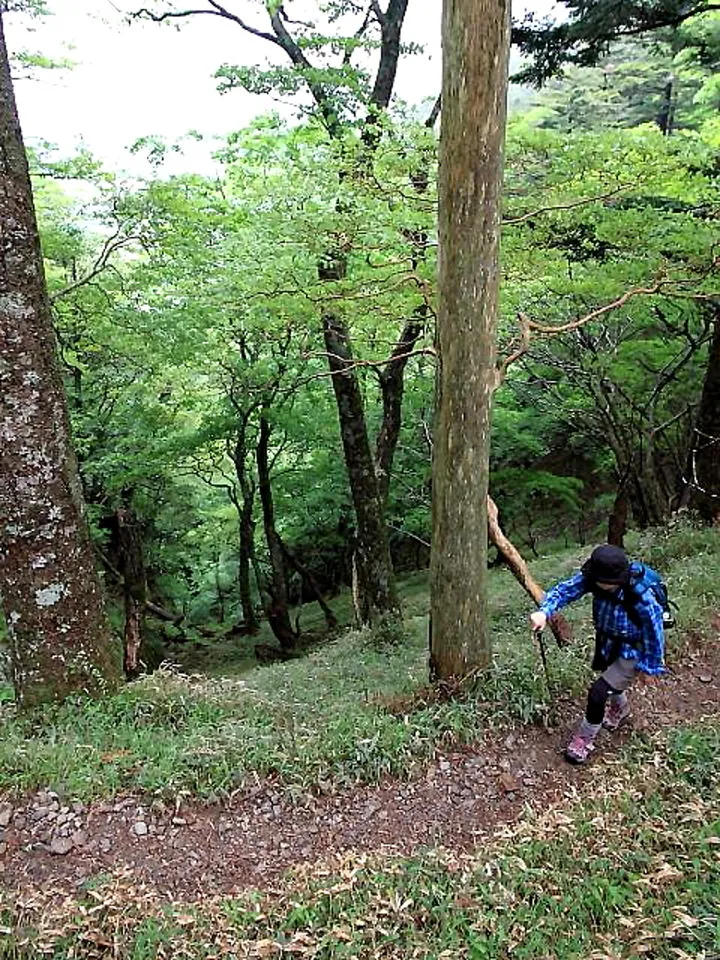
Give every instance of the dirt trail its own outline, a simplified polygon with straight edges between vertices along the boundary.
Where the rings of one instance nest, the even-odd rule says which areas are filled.
[[[560,703],[560,725],[551,731],[533,726],[493,733],[475,747],[446,754],[427,766],[422,777],[411,782],[389,781],[377,787],[363,787],[295,804],[267,782],[225,804],[152,808],[135,796],[73,809],[63,808],[53,795],[42,793],[12,807],[0,804],[0,825],[7,820],[0,856],[0,884],[13,891],[49,883],[71,888],[94,876],[124,869],[168,898],[194,899],[249,887],[268,888],[286,869],[344,851],[384,851],[405,854],[427,847],[443,846],[459,850],[472,850],[497,828],[518,818],[527,804],[544,808],[560,801],[565,793],[598,777],[597,760],[582,769],[568,766],[562,758],[562,748],[580,708],[578,701]],[[720,713],[720,642],[688,655],[681,670],[658,683],[637,686],[632,693],[634,720],[615,734],[602,733],[598,742],[597,757],[613,752],[635,731],[648,731]]]

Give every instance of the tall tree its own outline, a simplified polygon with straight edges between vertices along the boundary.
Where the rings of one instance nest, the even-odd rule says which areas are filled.
[[[499,277],[500,198],[502,182],[509,46],[509,4],[504,0],[445,0],[443,11],[443,76],[439,190],[439,303],[437,341],[436,413],[433,457],[430,668],[432,677],[443,680],[464,675],[487,664],[490,656],[486,591],[489,458],[492,395],[498,378],[495,364]]]
[[[0,7],[0,441],[3,453],[0,475],[0,589],[10,637],[12,675],[18,701],[25,706],[63,698],[74,691],[97,693],[113,686],[120,677],[119,657],[112,641],[85,518],[83,498],[71,439],[66,401],[59,369],[27,161],[17,112]]]
[[[258,27],[216,0],[210,0],[209,6],[192,10],[164,9],[161,13],[144,7],[136,13],[162,23],[203,14],[220,18],[280,49],[292,66],[264,73],[255,68],[223,67],[219,73],[228,87],[239,84],[255,92],[276,86],[297,91],[304,84],[312,97],[318,115],[331,141],[348,154],[344,176],[366,172],[382,133],[380,117],[391,101],[401,48],[400,39],[409,0],[388,0],[384,10],[378,0],[372,0],[365,7],[351,2],[334,3],[326,13],[329,24],[360,14],[361,24],[354,36],[330,38],[313,25],[290,19],[282,2],[265,3],[267,28]],[[392,463],[392,449],[381,440],[381,450],[388,451],[384,462],[379,468],[369,440],[361,387],[356,370],[351,334],[334,297],[321,312],[322,329],[332,377],[346,467],[356,518],[354,562],[356,614],[360,624],[370,624],[399,612],[384,511],[385,502],[383,473]],[[338,203],[338,222],[318,263],[318,278],[331,284],[347,278],[349,250],[343,227],[342,202]],[[388,375],[383,385],[385,411],[389,418],[397,409],[392,394],[402,395],[402,374],[405,364],[399,361],[400,350],[413,346],[405,332],[388,366]],[[374,81],[350,61],[358,49],[380,49]],[[351,161],[354,149],[349,142],[352,123],[359,123],[362,154]],[[324,66],[328,56],[340,50],[338,66]],[[322,51],[316,64],[310,61],[310,50]],[[421,325],[414,324],[414,340],[420,336]],[[391,425],[386,432],[396,440],[397,432]]]

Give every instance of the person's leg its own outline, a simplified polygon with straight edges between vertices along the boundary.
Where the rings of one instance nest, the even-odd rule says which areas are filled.
[[[590,685],[585,716],[574,733],[565,751],[566,758],[573,763],[584,763],[594,748],[594,741],[608,713],[612,712],[611,716],[618,712],[621,718],[616,727],[629,713],[625,692],[633,681],[635,674],[635,660],[618,658]],[[618,708],[609,708],[608,702],[611,697],[617,697]]]
[[[602,726],[606,703],[612,689],[601,675],[591,685],[589,689],[585,715],[567,745],[565,753],[566,759],[573,763],[580,764],[586,761],[590,752],[594,749],[594,741]]]
[[[631,712],[627,696],[627,691],[635,679],[636,673],[636,661],[622,658],[610,665],[602,675],[612,688],[612,692],[609,696],[603,720],[603,725],[606,729],[614,731],[629,717]]]

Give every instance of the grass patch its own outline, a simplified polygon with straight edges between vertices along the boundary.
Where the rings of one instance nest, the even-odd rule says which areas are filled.
[[[194,906],[161,904],[151,892],[133,887],[117,878],[89,889],[80,910],[74,897],[59,904],[47,890],[25,898],[22,906],[3,897],[7,957],[115,957],[125,960],[167,956],[203,960],[237,957],[398,958],[560,960],[615,960],[645,955],[662,960],[717,956],[720,949],[720,788],[712,766],[720,748],[720,726],[715,724],[661,734],[649,742],[635,738],[618,762],[600,765],[592,794],[571,806],[527,817],[474,856],[460,856],[441,850],[408,859],[353,856],[296,873],[276,893],[207,901]]]
[[[427,682],[427,592],[425,575],[414,575],[405,582],[405,641],[378,651],[370,636],[349,632],[298,660],[257,669],[242,677],[188,676],[166,669],[128,686],[113,697],[97,702],[78,699],[24,717],[0,696],[0,791],[21,792],[47,786],[61,795],[82,800],[132,790],[175,797],[180,791],[211,799],[228,794],[256,775],[273,777],[290,789],[328,790],[360,782],[376,782],[384,776],[411,776],[418,765],[453,745],[478,740],[491,725],[540,721],[549,713],[548,695],[538,653],[531,643],[527,623],[529,602],[507,570],[490,571],[490,601],[494,646],[493,665],[470,695],[445,702],[415,702],[413,710],[385,710],[383,703],[412,699]],[[699,629],[709,618],[720,572],[720,537],[682,525],[655,533],[643,541],[643,555],[660,567],[680,608],[680,627],[669,635],[670,659],[678,655],[685,628]],[[570,649],[550,651],[554,692],[581,693],[587,681],[591,640],[590,605],[587,601],[571,611],[578,640]],[[538,560],[532,567],[540,582],[548,584],[574,570],[587,551],[572,550]]]

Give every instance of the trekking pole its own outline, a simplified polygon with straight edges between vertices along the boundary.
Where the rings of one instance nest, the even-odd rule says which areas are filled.
[[[546,681],[549,704],[549,714],[554,715],[555,706],[547,657],[547,653],[544,638],[544,631],[542,629],[533,631],[538,641]]]

